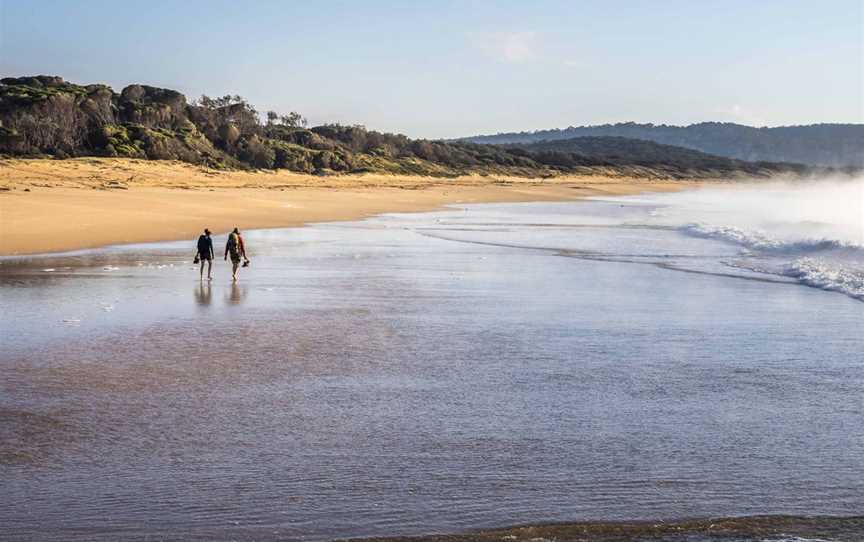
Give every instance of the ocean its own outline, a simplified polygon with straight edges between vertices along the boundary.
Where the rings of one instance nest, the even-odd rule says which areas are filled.
[[[5,540],[132,539],[318,540],[463,532],[521,524],[651,522],[730,517],[761,523],[734,540],[864,540],[864,211],[864,182],[800,184],[771,183],[560,203],[457,205],[435,213],[381,215],[364,221],[245,232],[252,262],[235,285],[220,257],[212,284],[198,281],[193,240],[0,259],[0,522]],[[631,540],[718,541],[711,533],[686,528],[677,534],[634,534]],[[216,236],[217,254],[226,239]]]

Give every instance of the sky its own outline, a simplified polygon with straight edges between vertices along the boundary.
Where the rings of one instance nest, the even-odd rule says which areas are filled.
[[[337,122],[429,139],[629,121],[677,124],[722,120],[763,127],[828,122],[864,122],[864,0],[686,0],[382,1],[178,1],[148,0],[144,2],[0,0],[0,76],[59,75],[77,84],[106,83],[118,91],[128,84],[139,83],[179,90],[188,96],[240,94],[260,110],[299,111],[313,124]]]

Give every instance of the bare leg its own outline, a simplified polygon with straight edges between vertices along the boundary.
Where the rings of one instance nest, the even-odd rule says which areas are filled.
[[[210,260],[207,260],[208,266],[208,280],[212,280],[212,259],[208,259]],[[202,272],[203,270],[203,261],[202,263]]]
[[[199,274],[200,280],[203,280],[203,271],[205,259],[204,261],[203,257],[200,261],[200,267]]]
[[[233,281],[237,281],[237,273],[240,263],[238,262],[232,262],[232,277]]]

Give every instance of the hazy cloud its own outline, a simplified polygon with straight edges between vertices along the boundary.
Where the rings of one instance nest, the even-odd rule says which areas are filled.
[[[485,33],[469,33],[469,39],[473,46],[490,57],[502,62],[513,63],[523,63],[536,57],[536,32],[487,32]]]
[[[764,126],[768,124],[766,120],[760,115],[738,104],[734,104],[730,106],[719,110],[718,109],[717,113],[729,121],[752,126]]]

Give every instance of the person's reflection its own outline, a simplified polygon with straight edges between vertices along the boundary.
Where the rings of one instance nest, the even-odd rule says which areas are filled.
[[[230,290],[226,299],[227,303],[234,305],[238,305],[242,303],[245,299],[247,292],[245,288],[236,282],[232,282]]]
[[[210,306],[212,299],[212,291],[209,283],[200,283],[194,291],[196,301],[199,305],[204,306]]]

